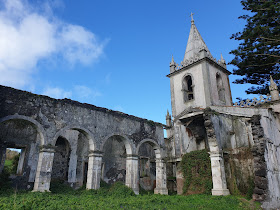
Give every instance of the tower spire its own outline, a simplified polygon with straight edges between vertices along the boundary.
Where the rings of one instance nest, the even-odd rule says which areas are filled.
[[[188,41],[187,45],[183,62],[192,59],[196,56],[199,56],[199,54],[201,50],[205,50],[206,52],[210,53],[210,52],[204,41],[201,36],[195,24],[194,25],[193,15],[195,14],[191,13],[191,27],[188,39]]]

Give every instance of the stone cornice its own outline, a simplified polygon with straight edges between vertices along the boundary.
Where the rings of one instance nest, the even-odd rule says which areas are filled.
[[[167,75],[166,76],[170,78],[170,77],[187,70],[188,69],[189,69],[194,66],[203,62],[204,61],[208,61],[208,62],[216,67],[228,75],[229,75],[232,73],[225,68],[216,62],[211,59],[207,57],[203,57],[205,58],[200,59],[197,61],[192,63],[192,64],[185,66],[180,69],[173,72]]]

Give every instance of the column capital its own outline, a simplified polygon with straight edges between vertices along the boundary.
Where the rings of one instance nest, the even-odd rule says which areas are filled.
[[[167,161],[165,159],[161,158],[155,158],[155,161],[161,163],[166,163]]]
[[[48,144],[50,145],[44,145],[40,146],[40,152],[53,153],[55,153],[55,149],[56,147],[52,145]]]
[[[126,159],[133,160],[138,160],[139,158],[139,156],[134,154],[128,154],[126,158]]]
[[[88,156],[91,157],[102,157],[103,156],[103,152],[98,150],[90,150]]]

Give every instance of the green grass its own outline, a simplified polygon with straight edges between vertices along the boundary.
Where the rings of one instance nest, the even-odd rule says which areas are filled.
[[[5,166],[9,167],[12,166],[13,162],[12,160],[5,160]]]
[[[0,209],[112,209],[110,210],[117,209],[216,209],[214,210],[222,209],[260,209],[256,203],[250,202],[245,199],[234,196],[226,196],[194,195],[184,196],[174,195],[170,196],[164,195],[134,195],[130,189],[124,186],[118,184],[110,188],[102,188],[98,190],[87,190],[83,189],[77,190],[73,190],[68,187],[53,185],[52,189],[52,193],[45,193],[21,191],[16,192],[12,189],[6,190],[0,190]]]

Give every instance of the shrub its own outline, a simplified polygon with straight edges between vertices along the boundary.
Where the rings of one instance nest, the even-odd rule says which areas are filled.
[[[124,185],[123,183],[119,182],[115,182],[110,189],[109,192],[110,195],[118,197],[135,196],[135,195],[134,191],[130,188]]]
[[[183,190],[185,194],[199,194],[203,193],[207,194],[211,194],[212,184],[211,164],[209,155],[207,151],[208,150],[198,150],[200,151],[195,151],[185,154],[182,158],[182,160],[180,164],[180,167],[184,176],[184,183]]]

